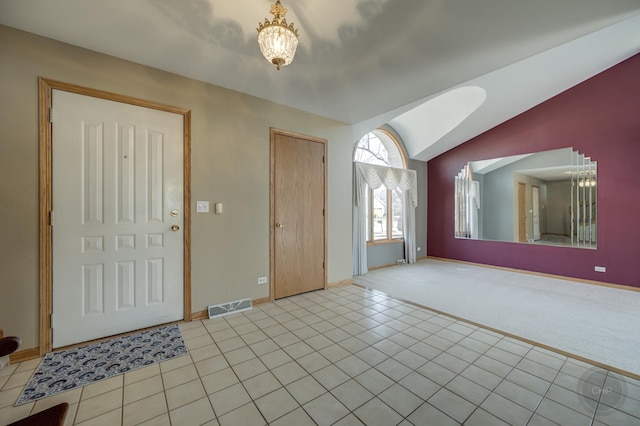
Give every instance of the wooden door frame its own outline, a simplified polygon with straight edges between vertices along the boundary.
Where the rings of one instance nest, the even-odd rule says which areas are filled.
[[[54,89],[97,98],[183,115],[183,200],[184,204],[183,265],[183,298],[184,321],[191,321],[191,257],[190,246],[191,210],[191,111],[189,110],[146,100],[39,77],[39,210],[39,355],[43,355],[52,350],[52,329],[51,325],[52,303],[52,231],[50,217],[52,206],[52,130],[50,119],[50,110],[52,106],[52,93]]]
[[[327,178],[328,174],[327,145],[327,139],[302,134],[285,130],[270,127],[270,217],[269,221],[270,233],[270,241],[269,260],[270,264],[269,273],[269,301],[275,301],[275,202],[275,143],[276,135],[281,135],[323,144],[325,162],[324,160],[323,175],[324,184],[323,193],[323,207],[325,213],[323,217],[324,258],[323,281],[325,290],[327,287],[327,271],[328,267],[327,256],[328,237],[327,230],[327,194],[328,182]]]

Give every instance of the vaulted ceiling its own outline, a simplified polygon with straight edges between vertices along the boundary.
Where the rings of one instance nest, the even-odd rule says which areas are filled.
[[[388,123],[401,135],[412,159],[427,160],[475,136],[627,58],[640,51],[640,0],[281,0],[289,11],[286,18],[300,29],[299,47],[293,63],[278,71],[263,58],[256,43],[256,25],[269,15],[270,0],[1,0],[0,23],[68,43],[280,103],[353,125],[354,141],[369,130]]]

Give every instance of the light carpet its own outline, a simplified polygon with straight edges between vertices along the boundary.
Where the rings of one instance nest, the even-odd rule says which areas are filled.
[[[89,384],[139,368],[169,359],[188,354],[178,325],[172,325],[116,338],[71,349],[46,354],[44,358],[15,405],[20,405]]]
[[[631,291],[479,266],[430,259],[426,259],[413,264],[399,265],[372,271],[365,275],[354,277],[354,283],[381,291],[393,297],[405,300],[519,337],[638,376],[640,370],[640,292]]]

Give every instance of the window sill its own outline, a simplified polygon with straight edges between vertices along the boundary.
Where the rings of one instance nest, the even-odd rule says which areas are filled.
[[[404,243],[404,239],[400,238],[400,239],[383,240],[369,241],[367,243],[367,247],[372,246],[384,245],[391,244]]]

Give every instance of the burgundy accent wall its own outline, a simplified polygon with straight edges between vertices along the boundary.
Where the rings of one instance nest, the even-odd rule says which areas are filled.
[[[640,287],[640,53],[467,142],[433,159],[428,162],[428,192],[427,255],[433,256],[637,287]],[[501,242],[454,239],[454,177],[467,161],[569,147],[588,155],[598,163],[598,235],[597,250]],[[606,273],[594,272],[594,265],[607,267]]]

